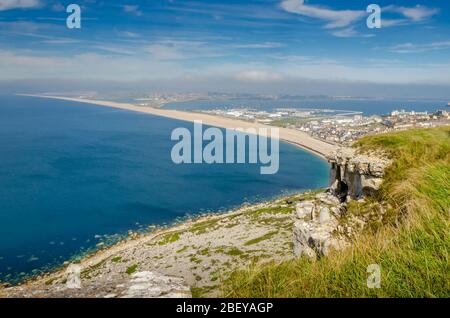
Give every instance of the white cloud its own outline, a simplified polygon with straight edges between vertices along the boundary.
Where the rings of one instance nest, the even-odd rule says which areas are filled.
[[[274,59],[279,61],[290,62],[303,62],[311,60],[311,58],[310,56],[298,55],[269,55],[268,58]]]
[[[383,9],[384,12],[391,12],[398,13],[402,15],[412,22],[421,22],[428,19],[433,16],[439,13],[439,9],[435,8],[429,8],[424,6],[418,5],[414,7],[407,7],[391,5],[384,8]]]
[[[353,37],[358,35],[358,32],[352,27],[347,28],[338,30],[332,32],[333,35],[337,37]]]
[[[448,49],[450,48],[450,41],[441,41],[439,42],[435,42],[423,44],[421,44],[405,43],[394,46],[389,49],[391,52],[398,53],[420,53],[424,52],[437,50]]]
[[[143,14],[143,13],[139,8],[139,6],[135,5],[124,5],[123,8],[124,12],[130,13],[135,15],[138,16],[142,16]]]
[[[281,3],[281,8],[288,12],[322,20],[326,21],[325,28],[341,28],[346,27],[359,20],[363,18],[366,14],[366,12],[362,10],[335,10],[315,5],[305,4],[305,0],[283,0]]]
[[[224,56],[228,54],[222,50],[209,46],[206,42],[198,41],[175,40],[170,39],[166,40],[162,40],[142,48],[144,52],[151,55],[153,59],[162,61],[167,60],[181,60],[205,58],[212,58]]]
[[[302,56],[277,56],[276,65],[261,62],[195,63],[187,63],[182,59],[165,60],[152,58],[148,54],[101,54],[91,53],[67,55],[45,52],[39,52],[28,50],[0,50],[0,80],[29,79],[35,79],[44,80],[50,78],[80,80],[115,80],[128,81],[133,80],[180,81],[189,77],[193,82],[203,78],[216,79],[217,88],[232,85],[239,88],[249,84],[260,85],[281,85],[300,78],[316,80],[342,80],[360,82],[396,83],[427,82],[450,84],[450,64],[420,63],[413,65],[399,61],[364,61],[360,63]],[[450,46],[450,42],[433,43],[432,47],[439,47]],[[108,46],[101,49],[112,51]]]
[[[261,82],[270,82],[282,80],[283,76],[277,73],[264,70],[250,70],[248,71],[243,71],[236,74],[235,78],[238,80],[242,81]]]
[[[230,47],[236,48],[255,49],[262,49],[279,48],[284,46],[284,45],[280,43],[269,42],[266,42],[262,43],[257,43],[243,44],[239,44],[233,45]]]
[[[347,37],[364,36],[357,32],[354,24],[360,20],[366,18],[367,14],[365,10],[337,10],[317,5],[306,4],[304,0],[281,0],[281,8],[288,12],[298,14],[303,16],[317,19],[325,22],[325,28],[330,29],[338,29],[330,33],[334,36],[339,37]],[[418,23],[426,21],[435,15],[439,13],[439,9],[418,5],[414,7],[409,7],[390,5],[382,8],[382,13],[400,14],[403,18],[394,18],[390,19],[382,16],[382,27],[391,27],[411,24],[412,23]]]
[[[0,11],[2,11],[14,9],[23,9],[36,8],[40,6],[41,5],[40,0],[0,0]]]

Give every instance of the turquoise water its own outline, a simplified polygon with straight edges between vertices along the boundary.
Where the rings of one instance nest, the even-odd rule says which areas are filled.
[[[130,230],[139,230],[149,225],[169,223],[186,216],[209,211],[218,211],[238,206],[245,202],[262,200],[286,193],[327,186],[328,166],[325,161],[286,143],[280,144],[280,169],[276,175],[260,175],[259,165],[239,164],[215,165],[176,165],[171,161],[170,152],[175,142],[170,140],[172,129],[179,127],[192,128],[192,124],[148,115],[72,102],[13,96],[0,96],[0,225],[0,279],[14,282],[39,271],[60,265],[69,258],[92,249],[101,241],[114,239]]]

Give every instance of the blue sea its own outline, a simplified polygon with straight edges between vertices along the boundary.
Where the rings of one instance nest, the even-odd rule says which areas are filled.
[[[152,225],[170,224],[182,218],[200,213],[220,211],[239,206],[246,202],[255,202],[293,192],[327,186],[328,165],[325,161],[289,144],[280,143],[280,169],[276,175],[260,175],[260,166],[251,164],[177,165],[172,162],[170,152],[175,142],[170,140],[172,130],[178,127],[194,128],[190,123],[121,110],[72,102],[17,96],[0,96],[0,281],[16,282],[29,276],[58,266],[67,260],[95,250],[100,242],[111,243],[123,236],[130,230],[137,231]]]

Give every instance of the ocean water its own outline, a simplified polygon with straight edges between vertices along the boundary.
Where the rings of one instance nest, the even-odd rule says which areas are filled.
[[[276,108],[303,108],[326,109],[341,110],[361,112],[365,115],[384,115],[396,110],[404,109],[408,111],[414,110],[423,112],[424,111],[433,112],[439,109],[446,109],[448,100],[415,100],[411,99],[383,100],[334,100],[330,99],[302,100],[289,99],[283,100],[266,100],[244,99],[238,99],[227,101],[196,101],[172,103],[165,105],[165,108],[190,110],[195,109],[199,110],[214,109],[237,108],[253,108],[263,110],[270,111]]]
[[[172,129],[179,127],[192,128],[192,124],[143,114],[72,102],[13,96],[0,96],[0,280],[14,282],[41,271],[60,265],[67,259],[94,249],[99,242],[112,241],[130,230],[139,230],[153,224],[166,224],[187,216],[210,211],[220,211],[238,206],[245,202],[259,201],[291,192],[327,186],[328,165],[325,161],[286,143],[280,143],[280,169],[276,175],[261,175],[257,165],[242,164],[210,165],[174,165],[169,153],[175,142],[170,140]]]

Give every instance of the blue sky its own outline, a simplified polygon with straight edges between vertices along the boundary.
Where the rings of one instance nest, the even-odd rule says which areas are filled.
[[[192,81],[221,78],[244,83],[276,83],[301,79],[388,83],[423,83],[450,86],[450,2],[431,0],[404,1],[310,0],[219,0],[185,1],[177,0],[121,1],[102,1],[0,0],[0,80],[49,78],[134,81],[145,80],[185,80]],[[66,28],[66,6],[71,3],[79,4],[82,10],[82,28],[77,30]],[[366,25],[367,13],[366,8],[369,3],[377,3],[382,9],[382,29],[368,29]]]

